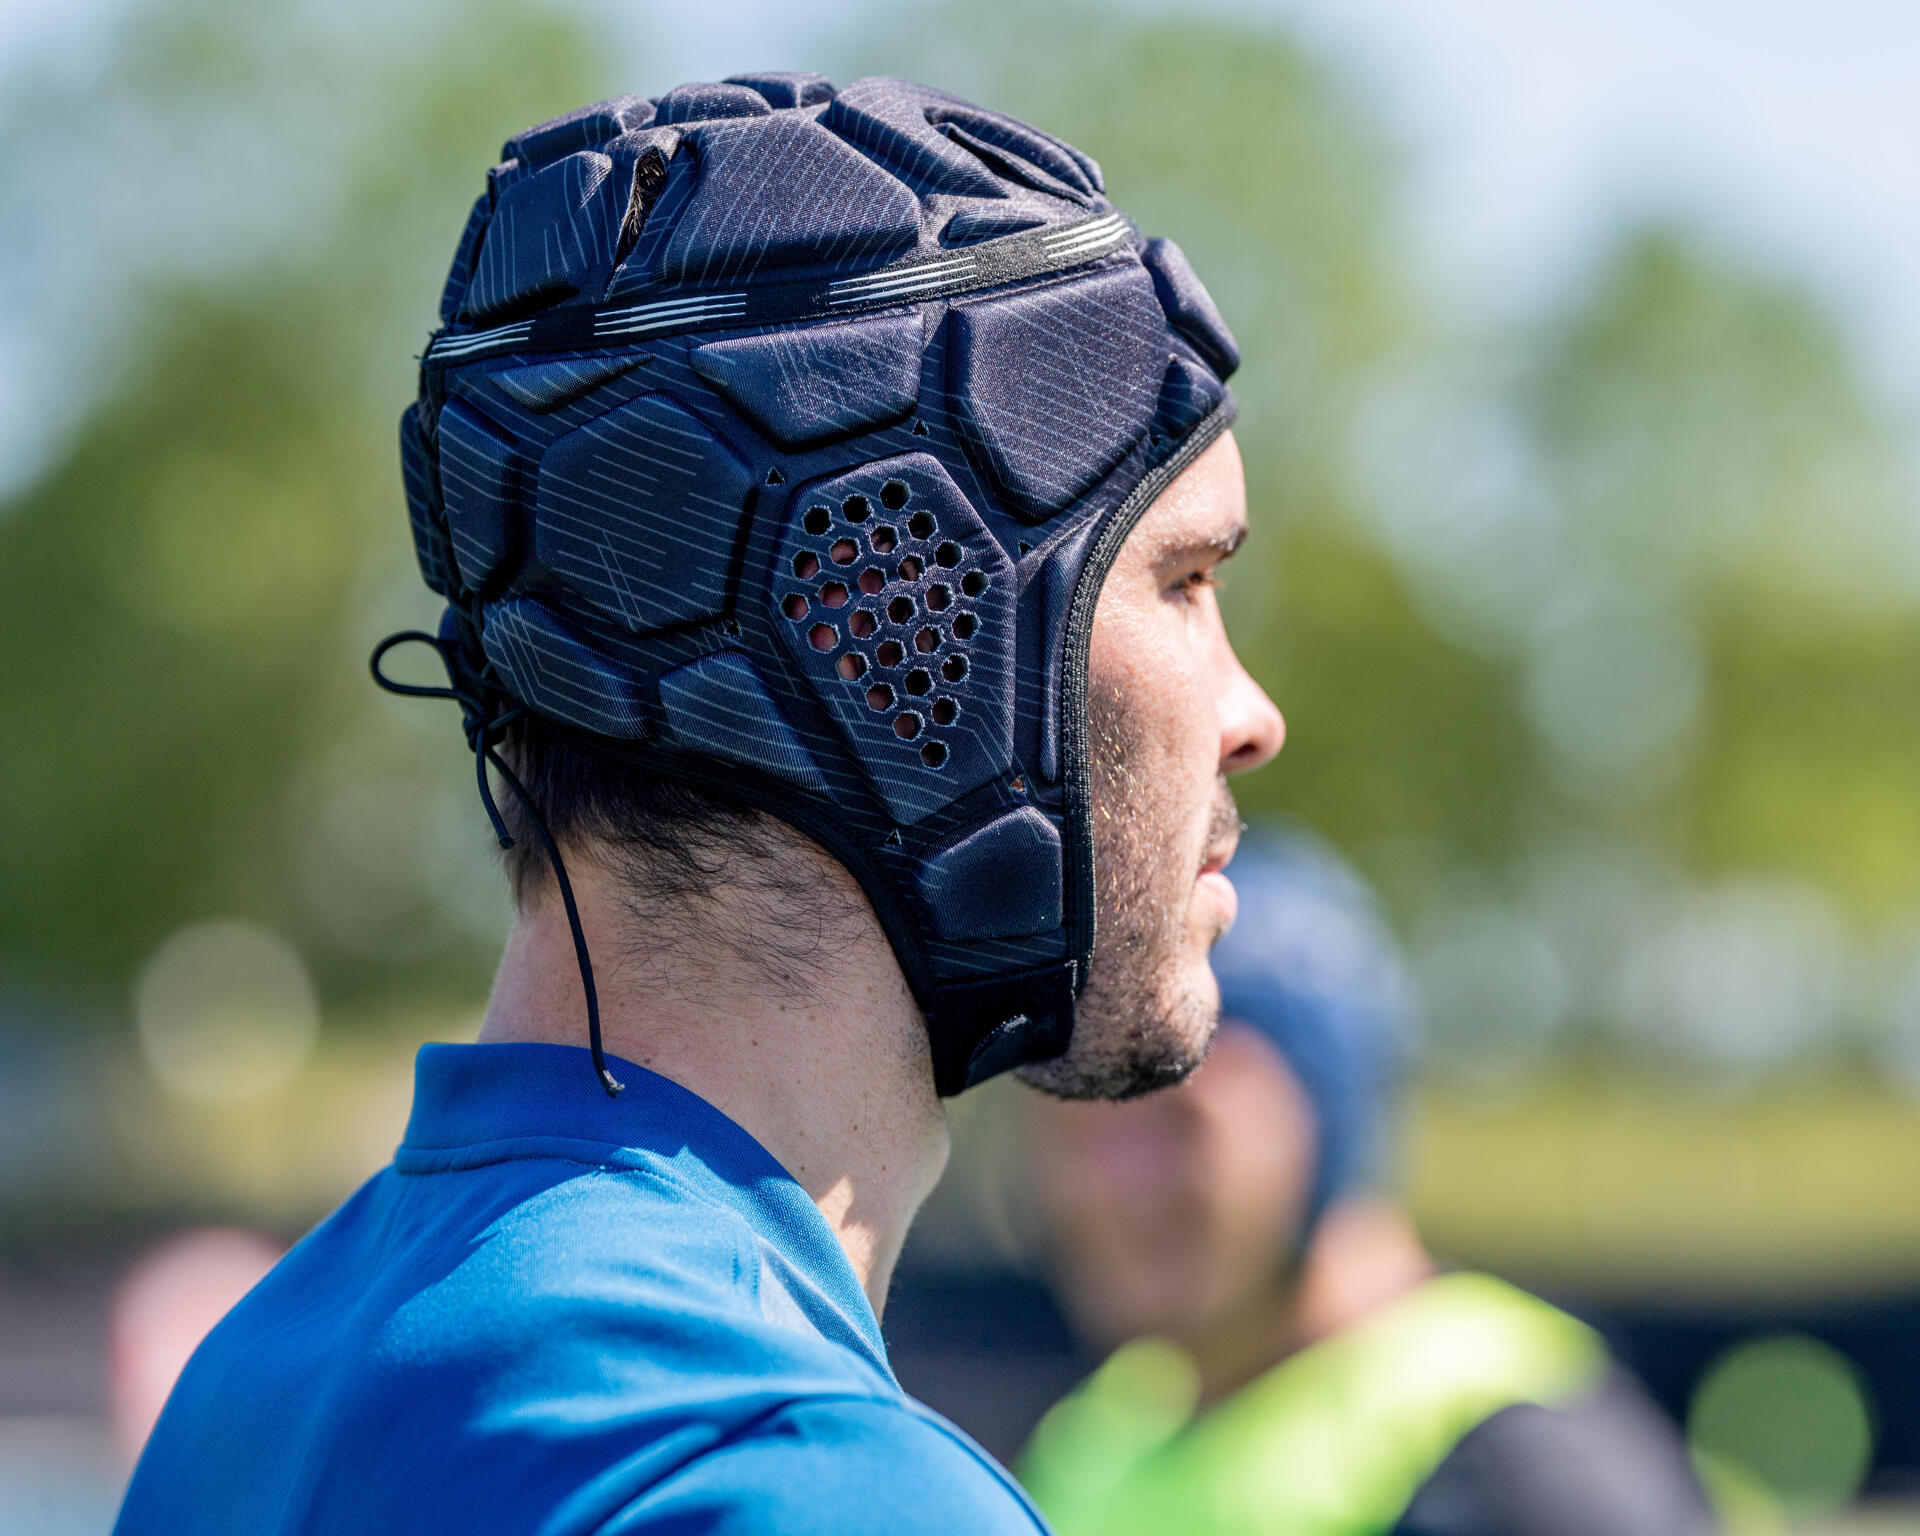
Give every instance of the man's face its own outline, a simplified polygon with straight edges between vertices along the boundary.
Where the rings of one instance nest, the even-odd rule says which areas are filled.
[[[1255,1031],[1228,1023],[1205,1064],[1175,1088],[1124,1104],[1035,1100],[1031,1107],[1036,1188],[1049,1262],[1058,1293],[1078,1332],[1106,1348],[1147,1333],[1189,1338],[1273,1291],[1299,1227],[1312,1181],[1316,1126],[1306,1095],[1278,1052]]]
[[[1180,1081],[1205,1055],[1217,1020],[1218,996],[1207,953],[1233,920],[1237,898],[1223,871],[1238,839],[1239,820],[1225,776],[1263,764],[1280,749],[1285,727],[1273,704],[1242,668],[1224,632],[1214,590],[1216,571],[1246,533],[1244,478],[1236,445],[1230,433],[1209,447],[1153,502],[1122,547],[1100,594],[1091,634],[1089,698],[1092,832],[1098,909],[1096,946],[1067,1054],[1023,1069],[1027,1082],[1067,1098],[1118,1100]]]

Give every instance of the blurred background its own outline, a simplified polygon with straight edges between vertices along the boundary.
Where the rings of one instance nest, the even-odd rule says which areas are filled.
[[[416,1044],[472,1035],[508,906],[452,718],[377,695],[363,661],[381,633],[434,619],[408,545],[393,436],[465,209],[506,134],[585,100],[761,67],[912,75],[1030,119],[1094,153],[1120,206],[1186,248],[1242,342],[1241,427],[1258,532],[1223,594],[1242,654],[1289,719],[1283,759],[1241,787],[1250,814],[1289,812],[1323,831],[1375,884],[1410,954],[1426,1014],[1403,1150],[1405,1194],[1437,1253],[1526,1282],[1599,1324],[1672,1413],[1741,1450],[1742,1414],[1792,1399],[1811,1420],[1748,1424],[1763,1481],[1769,1441],[1840,1446],[1797,1504],[1811,1530],[1920,1530],[1920,1168],[1920,205],[1911,181],[1920,18],[1874,2],[1250,0],[1235,4],[745,4],[674,11],[607,4],[5,0],[0,9],[0,1183],[0,1526],[11,1532],[105,1531],[142,1409],[121,1333],[176,1260],[235,1287],[386,1159],[403,1126]],[[1004,1454],[1079,1371],[1005,1195],[1018,1172],[1011,1088],[999,1083],[956,1104],[957,1158],[910,1249],[887,1320],[904,1380]]]

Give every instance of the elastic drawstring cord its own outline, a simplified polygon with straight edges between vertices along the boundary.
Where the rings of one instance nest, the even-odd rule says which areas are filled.
[[[517,705],[489,716],[486,704],[466,689],[405,684],[386,676],[381,664],[388,651],[404,643],[422,643],[436,651],[446,669],[450,684],[457,684],[458,670],[447,641],[423,631],[409,630],[389,635],[374,648],[369,665],[375,683],[384,690],[397,696],[448,699],[461,705],[466,738],[474,755],[478,791],[499,844],[504,851],[515,845],[496,803],[487,770],[490,763],[517,797],[537,833],[554,872],[568,920],[585,998],[592,1065],[609,1098],[617,1096],[624,1088],[607,1067],[603,1048],[597,990],[587,945],[572,886],[556,841],[523,782],[494,748],[505,732],[528,713]]]

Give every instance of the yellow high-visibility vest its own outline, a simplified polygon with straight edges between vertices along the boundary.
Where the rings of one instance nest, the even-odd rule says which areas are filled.
[[[1487,1275],[1460,1273],[1436,1278],[1349,1328],[1291,1356],[1206,1413],[1197,1413],[1198,1373],[1187,1353],[1164,1339],[1127,1343],[1042,1420],[1018,1465],[1019,1476],[1061,1536],[1371,1536],[1391,1530],[1416,1493],[1466,1434],[1496,1412],[1522,1402],[1558,1407],[1596,1390],[1609,1369],[1607,1351],[1592,1329],[1540,1299]]]

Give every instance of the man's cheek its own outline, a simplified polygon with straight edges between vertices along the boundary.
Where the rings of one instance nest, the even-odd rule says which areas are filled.
[[[1213,709],[1184,653],[1177,650],[1159,656],[1150,687],[1139,696],[1143,705],[1151,709],[1155,725],[1150,738],[1163,764],[1187,765],[1195,759],[1208,757],[1213,749],[1209,737],[1217,735],[1217,728],[1207,725]]]
[[[1172,743],[1171,757],[1179,766],[1180,776],[1187,793],[1199,800],[1204,813],[1210,813],[1219,768],[1220,748],[1220,729],[1217,707],[1194,678],[1184,680],[1176,735]]]

